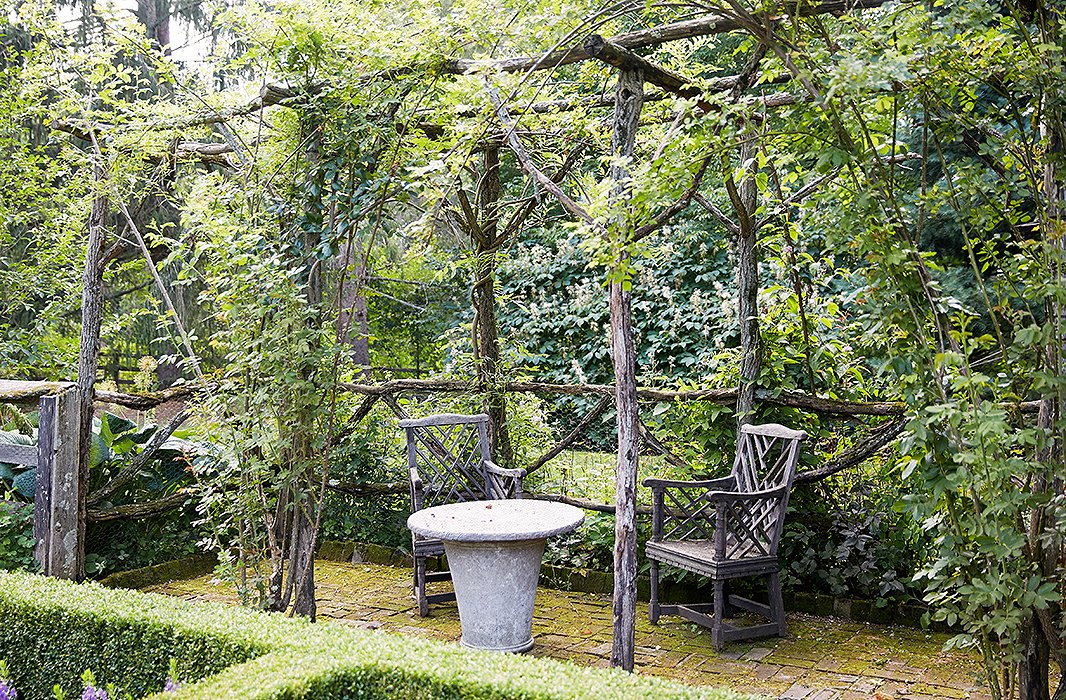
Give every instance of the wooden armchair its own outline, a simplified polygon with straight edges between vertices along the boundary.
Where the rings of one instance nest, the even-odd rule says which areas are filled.
[[[417,419],[400,420],[399,426],[405,430],[410,481],[412,512],[438,505],[470,501],[522,498],[525,469],[503,469],[491,461],[487,433],[488,416],[484,414],[472,415],[443,414]],[[426,572],[426,558],[444,555],[443,542],[412,533],[412,553],[414,561],[414,589],[421,616],[428,616],[429,603],[455,600],[454,592],[426,595],[426,583],[451,579],[450,571]]]
[[[714,648],[720,651],[727,641],[787,633],[777,555],[790,490],[796,473],[801,444],[807,434],[776,424],[744,425],[730,477],[701,481],[646,479],[643,483],[653,491],[653,534],[645,549],[651,564],[650,622],[657,623],[660,614],[675,614],[711,629]],[[659,564],[672,565],[709,578],[714,582],[714,602],[688,605],[664,605],[659,602]],[[731,578],[765,576],[768,580],[768,605],[728,593],[726,583]],[[741,627],[724,621],[730,614],[730,605],[763,615],[770,623]]]

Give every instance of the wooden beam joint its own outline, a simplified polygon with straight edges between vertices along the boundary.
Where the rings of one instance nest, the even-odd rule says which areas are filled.
[[[702,90],[685,77],[660,65],[651,62],[614,42],[594,33],[586,38],[583,45],[584,51],[590,56],[622,71],[639,71],[644,81],[661,88],[666,91],[687,98],[701,98],[699,102],[701,108],[707,111],[711,110],[711,104],[702,99]]]

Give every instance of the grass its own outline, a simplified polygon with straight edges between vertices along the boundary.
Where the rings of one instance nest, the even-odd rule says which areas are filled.
[[[609,452],[577,451],[565,451],[528,477],[528,487],[535,491],[588,499],[600,503],[613,503],[615,496],[615,470],[617,454]],[[672,477],[681,476],[678,469],[668,463],[659,455],[641,455],[639,463],[637,498],[640,504],[650,504],[650,490],[638,484],[645,478],[652,477]]]

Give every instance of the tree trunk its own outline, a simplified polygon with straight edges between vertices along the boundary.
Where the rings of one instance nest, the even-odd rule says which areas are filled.
[[[317,536],[315,510],[320,506],[315,500],[312,493],[310,497],[295,504],[291,547],[294,553],[291,559],[292,568],[290,574],[293,578],[295,590],[295,600],[292,610],[294,614],[301,615],[315,621],[317,612],[315,593],[314,564],[314,550]],[[314,486],[309,482],[305,488],[313,492]]]
[[[1066,699],[1066,661],[1064,657],[1060,602],[1044,612],[1042,623],[1035,610],[1022,631],[1022,655],[1018,665],[1019,700],[1046,700],[1052,695],[1049,683],[1049,661],[1054,655],[1060,674],[1054,696],[1056,700]],[[1046,241],[1053,241],[1059,252],[1060,264],[1055,266],[1056,283],[1060,286],[1066,283],[1061,274],[1061,257],[1066,244],[1062,236],[1066,223],[1066,189],[1060,164],[1066,142],[1066,119],[1057,94],[1045,94],[1040,127],[1041,136],[1046,142],[1043,177],[1044,213],[1043,229]],[[1054,494],[1062,493],[1061,467],[1066,441],[1060,426],[1066,411],[1066,396],[1060,387],[1056,397],[1042,401],[1038,426],[1053,433],[1053,440],[1041,451],[1040,458],[1047,471],[1034,481],[1033,491]],[[1054,581],[1063,564],[1064,555],[1062,534],[1056,529],[1056,512],[1040,508],[1031,515],[1029,539],[1030,555],[1041,568],[1045,579]],[[1058,336],[1047,349],[1047,372],[1053,376],[1061,376],[1064,370],[1066,310],[1052,295],[1047,302],[1049,316],[1058,320]],[[1039,3],[1035,16],[1039,26],[1041,38],[1045,44],[1062,47],[1063,39],[1060,30],[1063,15],[1058,3],[1045,0]]]
[[[1035,613],[1031,615],[1023,627],[1021,655],[1018,666],[1018,700],[1050,700],[1049,677],[1049,647],[1039,620]]]
[[[640,70],[621,70],[616,85],[612,142],[613,163],[611,169],[615,215],[610,234],[615,252],[615,268],[610,271],[610,296],[611,352],[615,378],[618,449],[616,473],[616,514],[614,554],[613,629],[612,665],[631,672],[634,668],[635,636],[637,553],[636,524],[636,484],[639,462],[639,412],[636,387],[636,354],[632,322],[630,280],[623,277],[628,266],[628,244],[632,229],[627,204],[629,189],[629,166],[634,150],[636,133],[643,101],[643,76]]]
[[[170,9],[168,0],[139,0],[137,4],[136,17],[144,24],[148,38],[153,40],[157,48],[169,56],[171,52],[171,45]]]
[[[85,533],[89,476],[89,465],[94,407],[94,388],[99,362],[103,305],[103,257],[110,199],[98,192],[92,202],[89,223],[89,232],[84,269],[81,311],[82,323],[80,337],[77,385],[79,406],[79,426],[80,448],[77,487],[78,523],[76,535],[74,572],[76,581],[84,579]],[[99,190],[105,178],[102,166],[96,165],[93,178]]]
[[[1049,680],[1049,661],[1053,657],[1061,672],[1054,695],[1055,700],[1066,698],[1066,657],[1063,649],[1062,602],[1044,611],[1045,623],[1035,611],[1023,627],[1021,658],[1018,664],[1018,688],[1020,700],[1047,700],[1051,695]],[[1066,185],[1059,165],[1066,141],[1066,125],[1058,94],[1045,94],[1039,127],[1041,136],[1047,143],[1044,168],[1044,232],[1046,241],[1058,248],[1061,261],[1064,245],[1062,234],[1066,212]],[[1066,396],[1060,387],[1055,397],[1048,397],[1041,403],[1037,426],[1052,433],[1053,439],[1037,454],[1048,470],[1034,479],[1033,492],[1062,493],[1061,465],[1065,448],[1061,425],[1066,409]],[[1063,564],[1063,537],[1055,528],[1056,512],[1038,508],[1031,513],[1028,553],[1046,579],[1054,581]],[[1053,376],[1062,376],[1066,339],[1066,308],[1052,296],[1047,301],[1048,317],[1057,321],[1057,334],[1046,352],[1047,372]],[[1044,44],[1062,46],[1063,38],[1060,32],[1062,12],[1055,2],[1039,2],[1035,15]],[[1065,283],[1060,265],[1056,264],[1053,272],[1060,287]]]
[[[489,389],[484,402],[484,410],[490,416],[489,427],[490,452],[495,460],[506,466],[514,465],[514,457],[507,424],[507,406],[505,394],[494,389],[502,380],[494,284],[496,264],[495,258],[498,241],[499,202],[502,194],[498,146],[487,146],[484,151],[484,171],[478,185],[479,234],[474,236],[477,252],[475,267],[475,279],[472,293],[475,315],[476,369],[479,381]]]
[[[759,339],[758,300],[759,283],[755,223],[754,217],[756,193],[753,173],[748,173],[738,188],[738,201],[734,201],[739,229],[737,241],[738,269],[737,273],[738,289],[738,314],[740,326],[740,372],[737,411],[738,426],[750,423],[753,417],[756,392],[761,360],[761,351]],[[747,161],[752,156],[752,145],[746,144],[741,150],[741,162]]]

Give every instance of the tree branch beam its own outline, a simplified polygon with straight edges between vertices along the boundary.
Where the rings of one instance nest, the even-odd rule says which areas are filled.
[[[613,397],[605,394],[599,401],[560,442],[539,458],[534,464],[527,468],[527,474],[534,472],[542,467],[557,456],[574,442],[585,432],[595,419],[599,417],[613,402]]]
[[[902,432],[906,424],[906,420],[902,418],[897,418],[877,428],[851,449],[829,460],[819,468],[802,472],[796,475],[794,483],[809,483],[822,480],[843,470],[857,466],[894,441]]]
[[[703,17],[616,35],[610,38],[611,42],[625,49],[631,50],[660,45],[674,41],[721,34],[744,29],[749,25],[734,18],[716,14],[709,14]],[[486,66],[497,71],[509,73],[551,69],[591,59],[582,44],[554,51],[541,55],[485,61],[468,59],[454,59],[446,62],[441,68],[443,73],[466,74]],[[767,13],[758,13],[754,16],[762,21],[774,21],[784,16],[806,17],[827,14],[836,14],[880,7],[889,0],[829,0],[808,5],[802,5],[781,3],[781,10]]]
[[[649,61],[613,42],[598,35],[593,34],[585,39],[583,46],[589,57],[597,59],[619,70],[640,72],[644,81],[657,86],[668,92],[687,98],[699,98],[699,107],[709,112],[713,107],[702,98],[703,91],[684,76]]]

